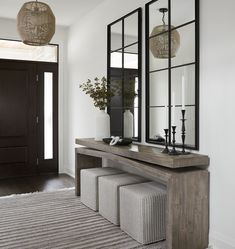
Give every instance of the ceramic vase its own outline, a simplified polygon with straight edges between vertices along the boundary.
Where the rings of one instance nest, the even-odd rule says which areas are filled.
[[[132,138],[134,134],[132,133],[134,132],[133,125],[134,121],[134,117],[130,110],[125,110],[124,115],[123,113],[124,121],[124,137],[127,138]]]
[[[97,113],[96,118],[96,122],[95,137],[95,141],[102,141],[104,137],[105,138],[109,138],[110,136],[110,116],[104,111],[106,110],[99,110]]]

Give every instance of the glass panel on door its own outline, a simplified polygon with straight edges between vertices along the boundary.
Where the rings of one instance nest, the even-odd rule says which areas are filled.
[[[53,159],[53,73],[51,72],[45,72],[44,75],[44,158],[45,160],[52,159]]]

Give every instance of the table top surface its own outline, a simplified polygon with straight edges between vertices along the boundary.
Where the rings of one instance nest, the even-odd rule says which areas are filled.
[[[84,138],[82,139],[76,139],[76,144],[84,146],[89,148],[98,150],[129,158],[165,167],[170,168],[196,167],[200,166],[201,167],[207,167],[209,164],[209,157],[206,155],[197,154],[193,153],[186,155],[182,155],[174,156],[166,154],[161,153],[162,149],[156,147],[136,144],[132,144],[127,146],[111,146],[107,144],[102,141],[95,141],[94,138]]]

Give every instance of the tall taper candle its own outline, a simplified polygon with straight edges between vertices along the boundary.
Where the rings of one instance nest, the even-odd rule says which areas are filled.
[[[185,110],[185,75],[183,75],[182,78],[182,110]]]
[[[175,122],[175,93],[173,90],[172,97],[172,123],[171,121],[172,124],[170,125],[174,126],[176,125]]]
[[[165,109],[165,119],[166,117],[165,124],[165,128],[168,128],[168,109],[166,104]]]

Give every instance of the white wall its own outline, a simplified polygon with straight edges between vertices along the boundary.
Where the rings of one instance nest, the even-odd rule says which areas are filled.
[[[113,21],[139,7],[148,1],[134,0],[122,1],[108,0],[102,3],[79,22],[73,25],[69,30],[68,49],[69,86],[68,117],[68,134],[66,134],[68,138],[68,148],[67,169],[70,174],[74,174],[74,142],[76,137],[94,137],[95,112],[96,111],[89,97],[84,94],[79,88],[79,84],[90,78],[106,76],[107,66],[106,58],[107,42],[107,25]]]
[[[201,3],[201,59],[200,104],[200,143],[201,153],[209,154],[211,161],[210,160],[211,183],[211,200],[210,207],[211,217],[210,221],[211,229],[211,241],[221,249],[235,248],[235,166],[234,147],[235,135],[234,131],[235,123],[235,81],[235,64],[234,60],[235,50],[235,33],[230,30],[235,24],[235,17],[234,13],[235,5],[235,0],[229,0],[223,2],[219,0],[203,0]],[[226,10],[223,9],[226,2]],[[223,241],[227,243],[223,245]]]
[[[65,93],[67,89],[66,82],[67,84],[67,46],[68,28],[62,27],[61,26],[56,28],[56,32],[51,42],[55,44],[59,44],[59,171],[64,173],[64,133],[65,135],[64,128],[64,104],[67,95],[63,93]],[[0,39],[7,39],[20,40],[17,30],[15,21],[10,19],[0,18]]]
[[[210,229],[210,242],[218,249],[228,249],[235,248],[235,179],[235,164],[234,149],[235,137],[234,133],[235,125],[235,82],[235,65],[234,61],[235,49],[235,33],[232,28],[235,24],[235,17],[234,13],[235,5],[235,0],[227,0],[226,4],[220,0],[203,0],[200,7],[201,13],[201,70],[200,93],[200,153],[208,154],[211,160],[210,169],[211,174]],[[68,102],[64,103],[67,110],[67,132],[64,136],[67,138],[65,152],[66,172],[74,175],[74,151],[75,145],[74,141],[76,137],[93,137],[95,124],[95,110],[90,99],[77,87],[88,78],[106,75],[106,25],[138,7],[143,7],[147,1],[135,0],[107,0],[70,28],[69,32],[68,51],[69,80],[68,85]],[[144,93],[145,89],[144,50],[143,44],[143,92],[142,141],[145,141],[145,132]]]

